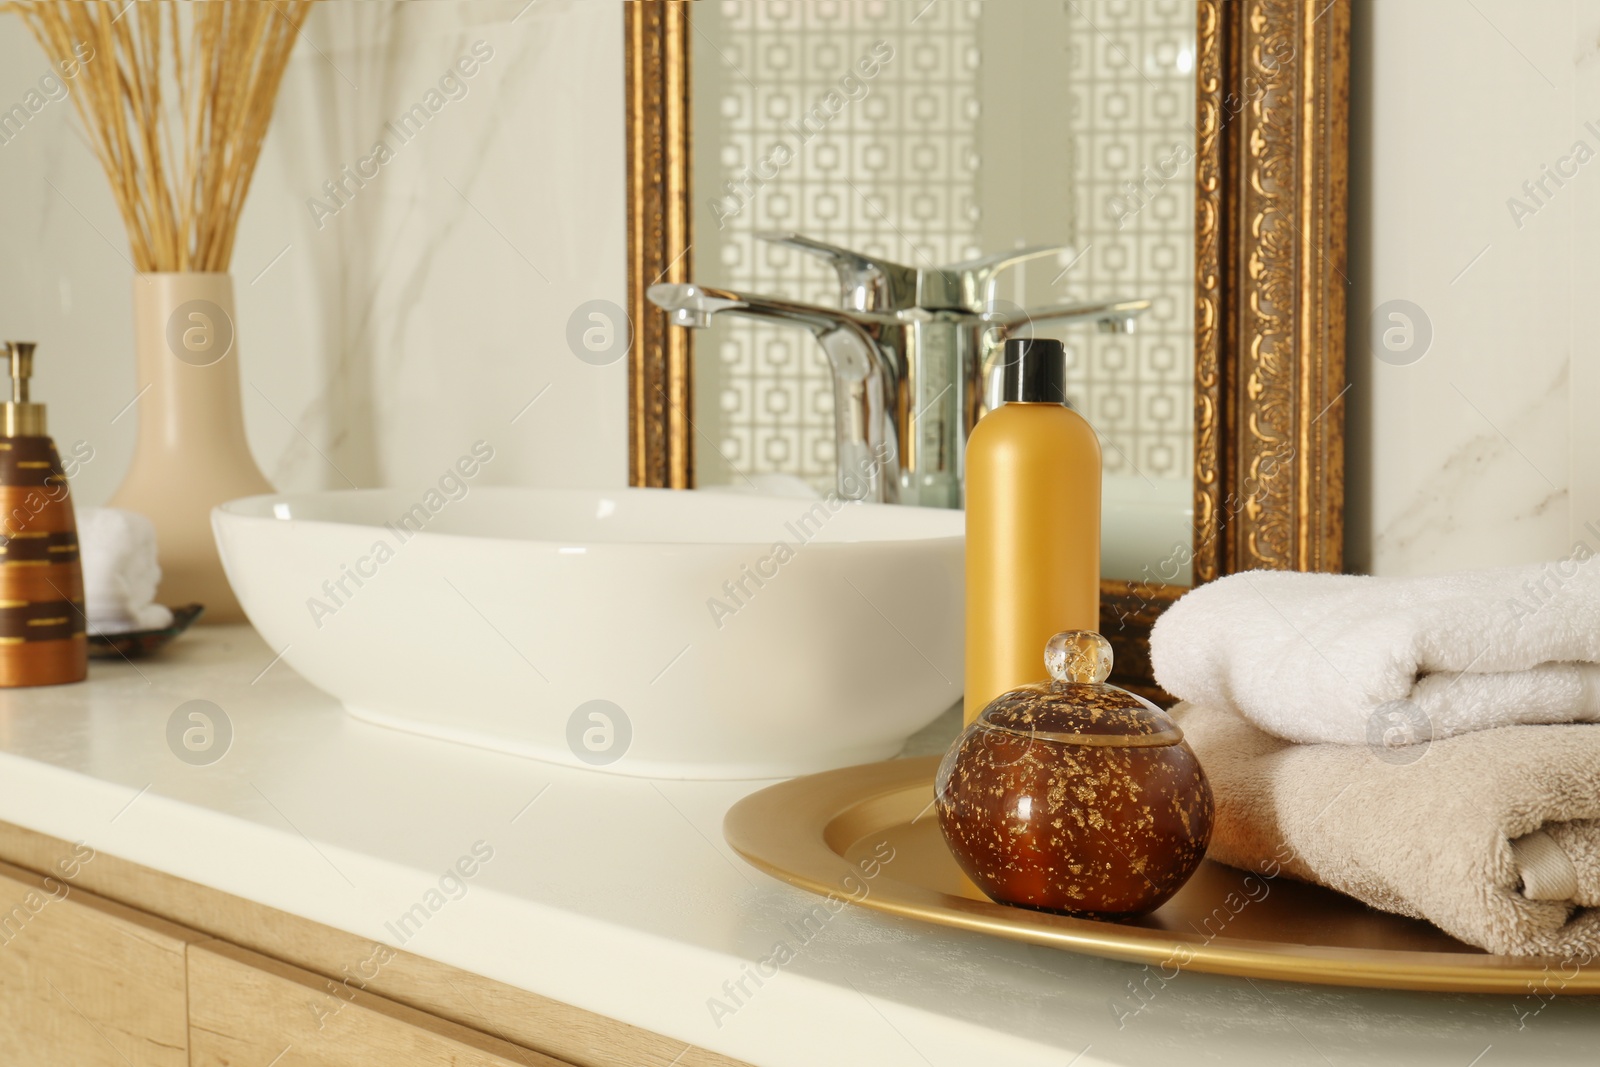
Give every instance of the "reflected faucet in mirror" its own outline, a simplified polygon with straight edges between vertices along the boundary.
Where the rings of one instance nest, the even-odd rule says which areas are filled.
[[[1148,299],[1063,303],[1028,309],[1003,309],[995,294],[998,273],[1026,261],[1071,252],[1065,245],[1024,248],[938,268],[912,268],[791,233],[762,233],[761,239],[825,258],[835,268],[841,287],[840,307],[834,308],[692,284],[656,284],[646,294],[678,327],[705,328],[720,313],[784,322],[810,330],[824,350],[833,380],[838,494],[846,499],[960,508],[965,438],[995,400],[989,387],[1004,341],[1045,323],[1093,322],[1108,330],[1131,332],[1136,318],[1152,305]]]

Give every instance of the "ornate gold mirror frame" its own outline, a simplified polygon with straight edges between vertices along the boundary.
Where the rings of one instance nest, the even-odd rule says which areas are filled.
[[[1195,510],[1192,568],[1197,583],[1251,568],[1339,571],[1342,566],[1345,288],[1350,0],[1197,0]],[[694,472],[690,330],[669,327],[663,312],[645,302],[645,288],[658,281],[689,282],[690,216],[689,0],[628,0],[625,15],[628,176],[629,310],[635,333],[629,356],[629,466],[632,485],[689,488]],[[1115,646],[1119,681],[1150,691],[1148,635],[1156,616],[1188,587],[1107,580],[1102,591],[1102,630]]]

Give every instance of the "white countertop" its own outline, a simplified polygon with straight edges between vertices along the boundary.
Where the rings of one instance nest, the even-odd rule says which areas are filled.
[[[1170,1065],[1175,1063],[1472,1065],[1593,1063],[1600,1036],[1595,998],[1538,1001],[1524,998],[1365,991],[1247,981],[1186,972],[1162,986],[1151,978],[1144,1011],[1129,987],[1152,974],[1140,967],[955,932],[854,909],[843,910],[782,969],[730,1015],[716,1020],[708,1003],[770,951],[818,900],[747,867],[723,842],[719,825],[728,806],[761,783],[654,782],[562,768],[415,737],[358,722],[292,672],[246,627],[192,631],[155,661],[93,664],[85,685],[0,691],[0,818],[389,945],[402,943],[390,927],[481,841],[494,855],[403,944],[406,950],[764,1067],[870,1064],[879,1067]],[[195,698],[221,706],[235,731],[230,750],[209,766],[189,766],[168,749],[167,726],[175,707]]]

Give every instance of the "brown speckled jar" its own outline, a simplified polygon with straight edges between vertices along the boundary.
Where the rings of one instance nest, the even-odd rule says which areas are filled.
[[[1203,860],[1213,824],[1213,798],[1203,770],[1176,723],[1156,705],[1104,681],[1110,670],[1110,644],[1093,632],[1069,632],[1052,637],[1044,658],[1053,681],[1012,690],[993,700],[956,741],[940,765],[936,782],[936,804],[943,833],[958,863],[978,887],[998,902],[1098,918],[1128,918],[1154,910],[1176,893]]]

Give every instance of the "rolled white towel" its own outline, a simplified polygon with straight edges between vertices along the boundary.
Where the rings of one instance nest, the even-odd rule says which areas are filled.
[[[116,633],[165,627],[171,624],[173,616],[167,607],[153,603],[161,573],[158,562],[154,526],[145,515],[117,508],[79,508],[76,517],[89,629],[91,633]]]
[[[1393,745],[1505,725],[1600,721],[1600,559],[1585,556],[1556,563],[1426,577],[1389,578],[1268,571],[1244,572],[1195,588],[1159,617],[1151,635],[1151,657],[1157,683],[1180,700],[1231,707],[1269,733],[1292,741]]]

